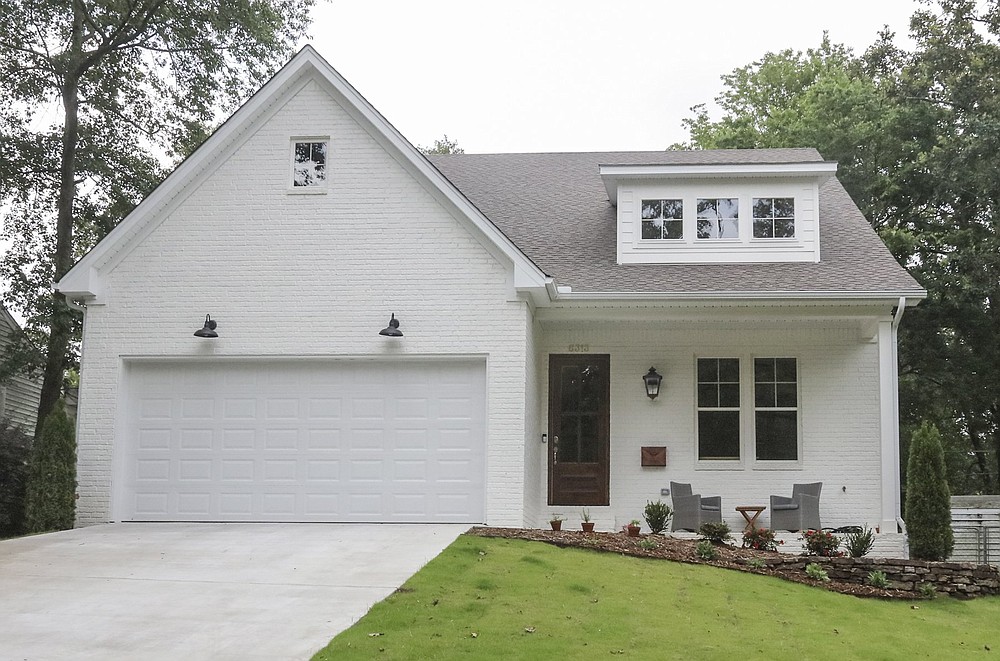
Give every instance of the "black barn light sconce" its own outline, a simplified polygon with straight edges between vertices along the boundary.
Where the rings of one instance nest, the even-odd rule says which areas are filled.
[[[394,313],[392,313],[387,327],[379,331],[379,335],[390,337],[402,337],[403,333],[399,329],[399,321],[395,319]]]
[[[643,377],[645,387],[647,396],[651,399],[654,399],[658,396],[663,376],[656,372],[655,368],[651,367],[648,372]]]
[[[210,315],[207,313],[204,325],[202,328],[195,331],[193,336],[204,338],[218,338],[218,333],[216,332],[217,322],[211,319]]]

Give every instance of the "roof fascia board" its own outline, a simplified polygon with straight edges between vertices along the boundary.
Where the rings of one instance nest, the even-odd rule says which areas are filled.
[[[773,301],[777,303],[789,305],[833,305],[842,304],[846,301],[851,303],[868,302],[880,304],[886,302],[896,305],[901,298],[905,300],[908,307],[917,305],[919,301],[927,296],[926,289],[901,291],[873,291],[869,292],[847,291],[816,291],[812,292],[774,291],[748,292],[744,291],[655,293],[643,292],[610,293],[602,292],[558,292],[555,298],[555,303],[603,303],[610,306],[619,305],[624,302],[659,302],[667,304],[683,302],[695,304],[717,304],[727,302],[759,305],[763,301]]]
[[[836,175],[838,163],[830,161],[815,161],[817,162],[742,164],[665,164],[655,165],[599,165],[599,171],[612,204],[617,204],[618,185],[624,180],[652,180],[749,178],[768,178],[813,177],[818,183]]]

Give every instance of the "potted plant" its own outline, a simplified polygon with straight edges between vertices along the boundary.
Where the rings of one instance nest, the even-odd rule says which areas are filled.
[[[549,522],[552,530],[557,531],[561,530],[561,524],[564,519],[560,514],[557,513],[552,515],[552,517]]]
[[[633,519],[626,527],[627,534],[631,537],[639,537],[641,526],[639,519]]]
[[[582,530],[585,532],[594,532],[594,523],[591,519],[590,513],[587,508],[583,508],[581,512],[582,521],[581,524]]]

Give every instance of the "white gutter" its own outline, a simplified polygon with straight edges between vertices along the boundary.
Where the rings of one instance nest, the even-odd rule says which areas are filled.
[[[765,299],[778,300],[801,299],[878,299],[897,298],[905,303],[907,298],[924,299],[928,293],[918,290],[904,292],[898,291],[733,291],[705,292],[565,292],[557,290],[553,300],[569,302],[578,301],[646,301],[669,300],[726,300],[739,299],[758,300]]]

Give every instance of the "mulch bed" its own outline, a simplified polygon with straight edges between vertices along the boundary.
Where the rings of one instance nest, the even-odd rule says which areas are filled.
[[[717,558],[713,560],[702,560],[696,553],[697,540],[678,539],[663,535],[644,535],[634,538],[622,533],[567,531],[554,531],[534,529],[486,527],[473,527],[468,534],[484,537],[528,540],[547,543],[562,547],[569,547],[616,553],[629,556],[711,566],[770,576],[854,596],[911,600],[920,598],[914,592],[877,588],[870,586],[834,580],[822,582],[811,579],[800,570],[781,566],[767,566],[759,569],[751,568],[747,563],[751,558],[772,559],[783,557],[781,553],[747,549],[726,545],[716,546]],[[642,540],[652,540],[657,546],[648,549],[641,546]]]

